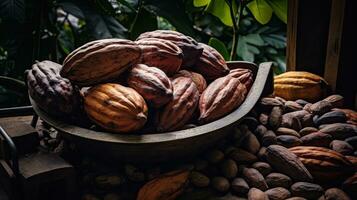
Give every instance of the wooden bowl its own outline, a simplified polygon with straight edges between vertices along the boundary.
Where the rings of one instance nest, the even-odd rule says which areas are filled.
[[[136,163],[142,162],[149,163],[154,163],[172,160],[185,160],[191,158],[217,143],[221,139],[231,132],[233,127],[237,125],[242,118],[252,109],[262,94],[265,87],[265,93],[271,93],[273,80],[271,67],[272,63],[262,63],[258,68],[254,63],[244,62],[228,62],[229,68],[248,68],[252,70],[255,76],[254,82],[245,100],[239,108],[222,118],[210,123],[189,129],[164,133],[139,135],[116,134],[96,131],[72,125],[49,115],[38,107],[34,101],[30,99],[34,110],[42,120],[54,127],[65,139],[70,141],[75,144],[77,149],[83,153],[106,159]]]

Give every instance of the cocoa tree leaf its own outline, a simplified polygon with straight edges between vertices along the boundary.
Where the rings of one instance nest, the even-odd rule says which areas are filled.
[[[262,24],[267,24],[270,20],[272,16],[273,10],[270,6],[266,1],[267,0],[254,0],[250,2],[247,6],[257,21]]]
[[[224,43],[218,39],[213,37],[212,36],[209,40],[208,45],[209,45],[214,48],[223,56],[226,61],[229,60],[229,54],[227,49]]]
[[[86,18],[85,17],[81,9],[75,4],[74,3],[65,1],[66,2],[59,2],[57,5],[63,9],[66,13],[69,13],[78,18],[82,19]]]
[[[274,12],[277,17],[286,24],[287,23],[288,1],[289,0],[266,0],[269,5],[270,5]]]
[[[194,0],[193,3],[194,6],[197,7],[201,7],[205,6],[209,4],[211,0]]]
[[[267,35],[263,35],[261,36],[264,41],[268,44],[278,49],[285,48],[286,46],[286,37],[282,35],[274,34],[269,34]]]
[[[233,25],[232,19],[230,13],[230,8],[228,4],[227,4],[225,0],[211,0],[206,8],[206,11],[212,14],[217,17],[227,26],[228,26],[232,27]],[[236,1],[233,1],[233,5],[232,5],[234,13],[235,16],[237,13],[237,8]]]
[[[252,33],[253,34],[249,34],[245,36],[243,37],[245,37],[245,41],[251,44],[258,46],[262,46],[264,45],[264,41],[261,37],[260,34]]]

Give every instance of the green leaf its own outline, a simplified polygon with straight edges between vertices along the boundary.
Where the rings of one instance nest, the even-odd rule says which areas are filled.
[[[248,51],[249,51],[254,54],[259,54],[260,52],[260,50],[256,47],[247,43],[247,47]]]
[[[287,23],[288,1],[289,0],[266,0],[267,2],[273,10],[277,17],[281,20],[286,24]]]
[[[210,0],[194,0],[193,3],[194,6],[196,7],[200,7],[205,6],[210,3]]]
[[[266,1],[267,0],[254,0],[247,5],[247,6],[250,10],[257,21],[262,24],[267,24],[270,20],[272,16],[273,10],[270,6]]]
[[[229,5],[227,4],[225,0],[211,0],[206,9],[206,11],[212,14],[220,19],[225,25],[229,26],[233,26],[232,18],[231,18]],[[233,1],[233,5],[235,16],[237,12],[235,1]]]
[[[286,37],[281,35],[274,34],[271,34],[267,35],[263,35],[261,36],[266,43],[278,49],[285,48],[286,46]]]
[[[218,39],[213,37],[212,36],[209,40],[208,45],[209,45],[214,48],[223,56],[225,60],[229,60],[229,54],[227,49],[224,43]]]
[[[238,44],[237,49],[237,55],[243,59],[243,60],[253,62],[254,60],[254,55],[251,51],[250,52],[248,48],[249,48],[244,36],[239,36]]]
[[[130,38],[134,40],[138,37],[141,33],[155,30],[158,28],[158,24],[156,15],[155,15],[149,11],[144,7],[143,7],[139,12],[137,17],[135,21],[132,25],[130,32]]]
[[[59,2],[57,5],[61,7],[64,11],[71,14],[76,17],[80,19],[84,19],[85,17],[82,11],[77,5],[72,2]]]
[[[254,45],[259,46],[264,46],[264,41],[259,34],[249,34],[245,36],[244,35],[246,42],[247,42]]]

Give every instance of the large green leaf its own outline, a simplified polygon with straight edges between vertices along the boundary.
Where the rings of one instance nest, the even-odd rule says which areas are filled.
[[[263,35],[261,36],[266,43],[278,49],[285,48],[286,46],[286,37],[282,35],[274,34],[270,34],[266,35]]]
[[[237,55],[243,59],[243,60],[247,61],[254,62],[254,53],[249,50],[249,47],[245,39],[245,37],[240,35],[239,37],[237,49]]]
[[[231,17],[229,5],[227,4],[225,0],[211,0],[206,8],[206,11],[209,12],[220,19],[225,25],[229,26],[233,26],[232,18]],[[235,3],[235,1],[233,1],[233,7],[234,15],[236,15],[237,11],[237,6]]]
[[[253,33],[251,34],[247,34],[249,35],[243,36],[245,37],[245,41],[248,43],[258,46],[262,46],[264,45],[264,41],[259,34]]]
[[[223,56],[225,60],[229,60],[229,54],[227,49],[224,43],[218,39],[213,37],[211,37],[208,43],[208,45],[209,45],[214,48]]]
[[[61,7],[64,11],[73,15],[77,17],[77,18],[84,19],[85,17],[82,11],[77,5],[72,2],[69,2],[65,1],[63,2],[59,2],[57,5]]]
[[[193,5],[196,7],[200,7],[208,5],[211,0],[193,0]]]
[[[253,15],[258,22],[262,24],[267,24],[270,20],[272,16],[273,10],[270,6],[266,1],[267,0],[254,0],[247,5]]]
[[[135,22],[133,22],[130,32],[130,39],[131,39],[135,40],[140,34],[144,32],[156,30],[158,27],[157,16],[152,13],[145,8],[143,7],[139,12]]]
[[[285,23],[287,23],[288,1],[289,0],[266,0],[269,5],[270,5],[277,17]]]

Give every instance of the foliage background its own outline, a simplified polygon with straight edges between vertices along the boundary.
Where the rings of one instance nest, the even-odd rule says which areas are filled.
[[[234,34],[234,25],[231,18],[229,5],[232,5],[232,11],[238,22],[237,36],[238,44],[233,60],[244,60],[258,63],[266,61],[275,61],[274,72],[279,73],[285,71],[286,25],[286,18],[287,0],[163,0],[40,0],[36,1],[14,0],[1,0],[0,5],[0,107],[6,107],[24,105],[28,104],[26,88],[22,81],[25,70],[30,68],[35,61],[47,59],[61,63],[67,54],[79,46],[89,41],[99,39],[112,37],[134,39],[141,33],[158,29],[167,29],[176,30],[193,37],[200,42],[207,43],[217,49],[228,61],[229,53],[232,49],[232,38]],[[239,9],[241,5],[244,5],[243,9]]]

